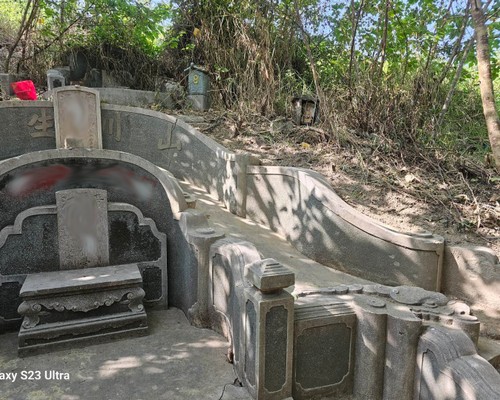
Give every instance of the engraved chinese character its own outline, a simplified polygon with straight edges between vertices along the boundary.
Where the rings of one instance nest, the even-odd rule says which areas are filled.
[[[176,149],[180,151],[182,147],[180,140],[179,140],[174,144],[173,145],[172,141],[176,127],[176,123],[174,124],[169,126],[166,131],[165,137],[159,139],[157,148],[160,150],[172,149]]]
[[[110,117],[106,119],[105,120],[105,124],[104,122],[103,126],[106,131],[105,133],[114,137],[115,141],[119,142],[120,140],[121,142],[121,128],[122,130],[121,121],[121,117],[120,113],[116,113],[114,117]]]
[[[47,110],[42,108],[40,117],[38,114],[33,114],[27,125],[34,128],[36,131],[29,134],[34,138],[49,137],[54,137],[55,133],[51,128],[54,128],[54,117],[47,115]]]

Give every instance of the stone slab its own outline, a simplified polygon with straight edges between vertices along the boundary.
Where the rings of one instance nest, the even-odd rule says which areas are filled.
[[[295,306],[294,353],[293,386],[293,398],[297,400],[320,396],[333,396],[337,394],[348,394],[352,393],[354,370],[354,355],[356,332],[356,315],[350,306],[342,302],[330,302],[332,303],[308,304],[299,304]]]
[[[55,149],[54,111],[52,103],[45,101],[1,101],[0,106],[0,138],[2,145],[0,148],[0,158],[1,160],[34,151],[49,149]]]
[[[148,327],[143,302],[145,293],[142,287],[142,278],[137,265],[93,268],[81,270],[71,270],[29,275],[21,289],[23,301],[17,310],[24,318],[19,334],[19,355],[27,355],[34,352],[49,350],[74,343],[88,342],[93,339],[102,340],[147,332]]]
[[[33,329],[26,329],[22,326],[19,333],[19,344],[18,353],[20,357],[24,357],[51,351],[67,349],[87,345],[105,342],[111,340],[115,340],[148,334],[147,314],[143,311],[135,314],[124,313],[122,314],[113,314],[112,316],[93,318],[87,318],[84,320],[70,320],[64,323],[56,324],[45,324],[38,326]]]
[[[83,291],[91,291],[106,288],[132,285],[142,283],[142,278],[136,264],[128,264],[130,265],[113,266],[94,268],[88,268],[84,270],[71,270],[40,273],[28,275],[24,283],[20,293],[23,298],[27,298],[35,296],[40,296],[48,294],[69,293]]]
[[[109,245],[107,191],[98,189],[71,189],[56,192],[60,265],[61,269],[68,269],[87,268],[104,266],[109,264]]]
[[[101,112],[99,92],[93,89],[76,86],[56,88],[53,92],[54,102],[54,114],[56,137],[56,146],[59,148],[102,148],[102,139]]]

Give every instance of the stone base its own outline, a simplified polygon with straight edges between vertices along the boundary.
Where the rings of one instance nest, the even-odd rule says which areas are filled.
[[[33,274],[27,277],[20,292],[23,301],[17,310],[24,318],[19,334],[18,354],[25,355],[33,351],[55,348],[68,343],[99,340],[111,336],[113,337],[147,332],[147,318],[142,301],[145,295],[142,285],[142,277],[136,264],[118,266],[90,268]]]
[[[210,106],[209,101],[209,97],[205,95],[188,95],[187,98],[188,104],[195,110],[205,111],[209,109]]]
[[[31,329],[21,328],[18,337],[18,355],[21,357],[42,353],[48,351],[65,348],[70,345],[72,349],[75,345],[94,344],[116,339],[127,337],[143,335],[148,333],[147,314],[143,311],[140,313],[133,314],[125,313],[112,315],[104,319],[102,317],[77,320],[62,323],[44,324]]]

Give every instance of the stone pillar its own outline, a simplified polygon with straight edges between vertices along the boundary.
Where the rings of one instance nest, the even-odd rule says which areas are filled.
[[[225,336],[230,341],[228,359],[234,363],[234,367],[239,378],[243,382],[244,358],[244,346],[245,340],[243,315],[246,307],[245,289],[252,287],[245,278],[245,267],[261,260],[260,254],[252,243],[231,237],[218,240],[211,246],[210,257],[209,305],[211,325],[212,329]]]
[[[418,341],[421,331],[422,321],[416,318],[387,315],[387,336],[383,398],[385,400],[412,400]]]
[[[294,274],[285,267],[272,259],[265,259],[253,263],[246,267],[246,278],[254,286],[245,290],[244,327],[244,343],[242,343],[242,352],[244,357],[243,368],[243,381],[254,398],[261,400],[273,399],[280,400],[291,396],[292,388],[293,336],[293,323],[294,301],[293,297],[283,289],[294,284]]]
[[[372,299],[372,308],[368,305],[363,308],[358,310],[357,314],[358,318],[357,329],[354,384],[354,389],[353,393],[356,400],[381,400],[383,395],[384,372],[386,341],[387,316],[384,301],[376,299],[374,302]]]
[[[196,258],[198,267],[197,288],[197,302],[189,310],[188,315],[192,323],[199,327],[210,327],[209,308],[209,288],[210,276],[209,272],[210,260],[209,256],[211,245],[218,240],[224,237],[224,233],[218,232],[208,225],[206,216],[190,210],[181,213],[179,222],[181,229],[193,251]]]
[[[249,156],[244,154],[245,155],[236,155],[235,163],[234,168],[234,173],[236,177],[236,185],[235,198],[236,208],[234,213],[242,218],[246,218],[246,210],[247,188],[247,166],[249,162]]]

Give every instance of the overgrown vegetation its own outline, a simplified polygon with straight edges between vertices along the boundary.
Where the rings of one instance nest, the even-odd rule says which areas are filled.
[[[273,120],[291,116],[291,96],[305,94],[320,98],[321,122],[313,129],[271,133],[275,140],[289,140],[314,146],[319,144],[345,149],[361,157],[360,167],[368,171],[371,164],[384,165],[387,170],[405,168],[435,175],[440,185],[457,186],[477,203],[484,192],[484,199],[499,186],[498,172],[494,171],[479,89],[474,31],[471,15],[471,0],[352,0],[347,2],[334,0],[177,0],[170,3],[144,0],[0,0],[0,61],[4,69],[25,71],[42,85],[46,68],[67,63],[68,53],[76,52],[84,53],[92,67],[128,73],[132,78],[128,85],[140,89],[154,89],[157,76],[182,81],[184,69],[192,62],[206,66],[211,74],[213,106],[235,113],[235,135],[246,132],[241,127],[256,117]],[[489,0],[483,6],[489,38],[492,76],[497,94],[500,90],[500,3]],[[465,219],[453,193],[440,203],[449,209],[459,223]],[[498,203],[492,202],[499,219]],[[417,194],[432,199],[434,194]],[[478,216],[472,226],[481,225]]]

